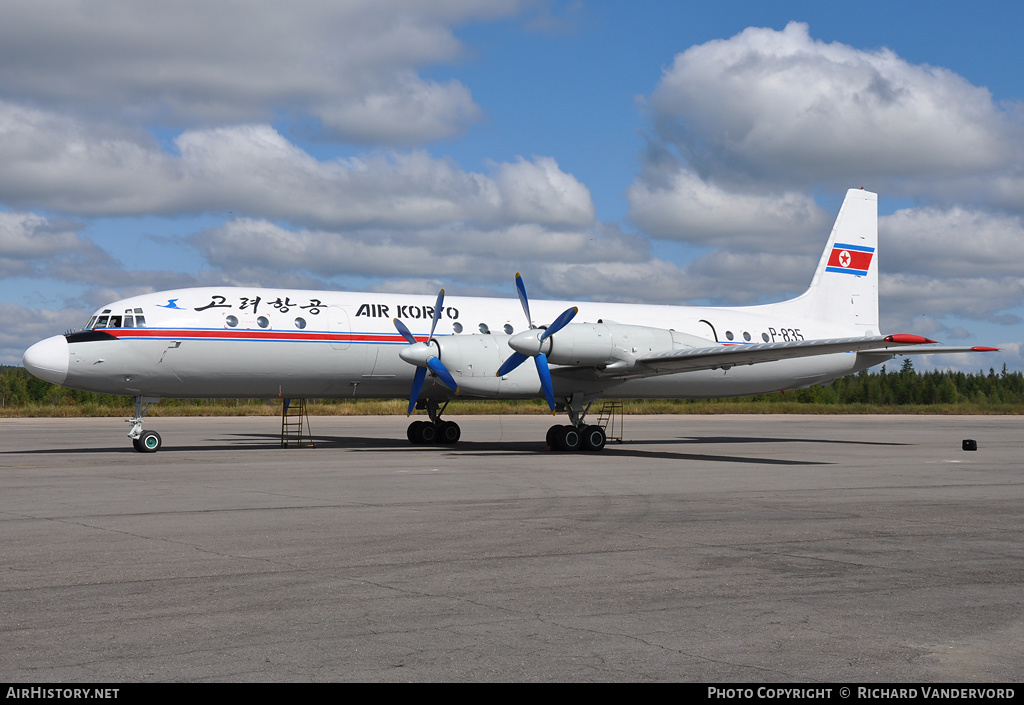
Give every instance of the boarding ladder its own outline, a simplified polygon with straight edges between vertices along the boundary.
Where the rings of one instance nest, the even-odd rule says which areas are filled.
[[[599,416],[598,425],[604,429],[607,440],[612,441],[623,442],[623,404],[619,401],[604,401],[599,411]],[[616,425],[619,430],[616,435]]]
[[[298,447],[315,447],[310,429],[305,399],[283,399],[282,410],[281,447],[288,447],[292,444]]]

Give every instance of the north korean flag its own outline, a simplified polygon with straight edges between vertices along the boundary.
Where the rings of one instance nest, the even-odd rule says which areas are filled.
[[[834,243],[826,269],[827,272],[850,274],[861,276],[866,275],[870,267],[873,258],[874,248],[854,245]]]

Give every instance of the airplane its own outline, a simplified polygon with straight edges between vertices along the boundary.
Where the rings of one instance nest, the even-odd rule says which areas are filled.
[[[602,450],[607,440],[604,428],[585,421],[592,402],[602,398],[710,398],[768,393],[822,384],[885,362],[896,355],[992,351],[998,348],[944,346],[916,334],[880,334],[878,308],[877,194],[853,188],[847,194],[807,291],[793,299],[771,304],[731,307],[530,301],[522,277],[515,275],[518,300],[477,297],[428,297],[400,294],[309,291],[251,287],[204,287],[145,294],[107,304],[95,312],[84,329],[44,339],[24,352],[23,367],[43,380],[74,389],[134,397],[134,414],[128,435],[139,452],[157,452],[163,441],[156,431],[142,429],[146,411],[161,398],[409,398],[408,412],[425,409],[430,421],[412,421],[406,435],[413,444],[456,444],[462,435],[459,426],[441,415],[454,398],[539,399],[568,415],[569,424],[550,427],[546,444],[561,451]]]

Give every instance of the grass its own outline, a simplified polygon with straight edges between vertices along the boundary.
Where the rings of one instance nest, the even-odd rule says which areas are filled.
[[[623,412],[628,415],[651,414],[819,414],[990,415],[1024,414],[1024,405],[1010,404],[962,402],[954,404],[911,405],[833,404],[777,401],[717,400],[622,400]],[[149,408],[147,417],[242,416],[280,416],[282,405],[258,400],[166,400]],[[122,405],[87,403],[78,404],[66,398],[59,403],[42,403],[0,408],[0,418],[131,417],[133,410],[129,401]],[[381,400],[359,400],[316,401],[307,403],[307,412],[313,416],[372,416],[405,415],[408,402],[403,399]],[[445,416],[472,415],[551,415],[543,401],[492,401],[459,399],[451,403],[445,411]],[[599,401],[591,411],[596,413],[601,406]]]

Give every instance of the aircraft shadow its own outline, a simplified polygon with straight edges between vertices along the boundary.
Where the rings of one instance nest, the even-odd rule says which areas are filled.
[[[750,457],[676,452],[664,450],[655,450],[636,447],[645,444],[667,445],[675,441],[646,441],[635,444],[610,442],[601,455],[584,452],[567,454],[547,448],[542,441],[460,441],[457,446],[435,445],[418,446],[409,444],[406,439],[375,438],[327,437],[314,439],[318,448],[336,447],[352,451],[373,451],[386,450],[397,452],[443,454],[456,454],[460,457],[475,456],[492,456],[498,454],[509,456],[521,456],[549,455],[556,457],[600,458],[609,456],[648,459],[658,458],[676,460],[731,462],[742,463],[794,465],[826,465],[831,463],[820,461],[800,461],[781,458]]]
[[[896,446],[911,445],[905,443],[813,438],[717,437],[681,437],[669,440],[663,439],[632,440],[621,443],[610,441],[601,456],[584,453],[568,454],[564,457],[628,457],[646,459],[788,465],[828,465],[833,463],[821,460],[805,461],[776,457],[756,457],[666,450],[663,446],[671,446],[797,443]],[[545,447],[542,441],[482,441],[462,440],[457,446],[437,445],[413,446],[404,438],[321,436],[313,438],[317,448],[343,449],[349,451],[386,451],[419,454],[427,453],[436,454],[456,453],[460,456],[523,455],[552,454],[553,458],[564,454]],[[160,454],[192,452],[269,450],[282,448],[279,434],[231,434],[227,440],[219,438],[202,445],[166,445],[160,450]],[[136,453],[129,443],[117,446],[98,448],[67,448],[0,451],[0,455],[19,454],[23,455]],[[654,445],[661,447],[656,450],[648,447]],[[303,447],[292,443],[291,448]]]

